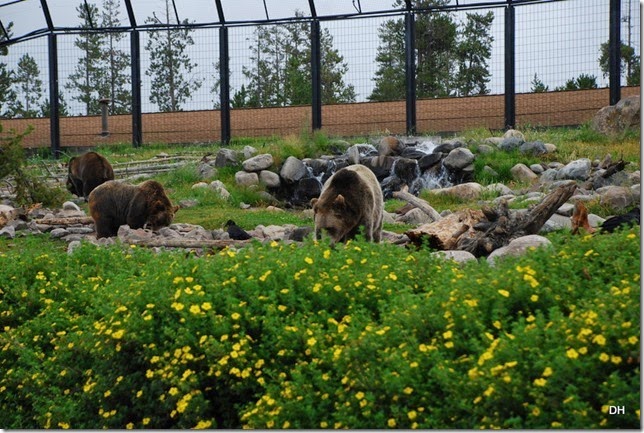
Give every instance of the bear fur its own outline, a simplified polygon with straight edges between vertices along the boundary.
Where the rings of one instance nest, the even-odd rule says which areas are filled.
[[[179,206],[173,206],[166,194],[162,185],[157,181],[149,180],[137,185],[131,185],[112,180],[104,183],[95,188],[89,195],[89,206],[90,214],[94,221],[97,238],[116,236],[121,225],[129,225],[131,229],[148,228],[154,230],[170,225]]]
[[[314,198],[310,201],[314,211],[315,235],[320,240],[322,231],[326,231],[330,237],[333,245],[337,242],[344,242],[355,237],[362,227],[365,239],[369,241],[380,242],[382,233],[383,211],[383,193],[376,177],[370,169],[363,165],[358,164],[342,168],[326,181],[322,189],[319,199]]]
[[[107,181],[114,179],[114,172],[112,167],[105,157],[95,152],[88,152],[80,156],[71,158],[68,163],[68,174],[66,186],[70,193],[74,194],[79,197],[83,197],[87,201],[90,193],[94,188]]]

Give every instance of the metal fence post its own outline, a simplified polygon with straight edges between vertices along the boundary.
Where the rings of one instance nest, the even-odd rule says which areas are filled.
[[[405,80],[406,90],[406,133],[409,135],[415,135],[417,127],[416,104],[417,95],[416,94],[416,70],[415,65],[416,61],[415,52],[415,16],[413,12],[408,11],[405,16],[405,72],[406,76]]]
[[[609,76],[610,98],[609,104],[614,105],[618,103],[621,98],[621,13],[621,0],[610,0],[609,25]]]
[[[505,10],[505,28],[504,32],[505,40],[505,113],[504,115],[505,129],[513,129],[516,125],[516,99],[515,76],[515,10],[511,0],[509,0]]]
[[[141,91],[141,73],[140,44],[139,31],[135,29],[130,33],[131,53],[131,73],[132,95],[132,141],[134,147],[140,147],[143,141],[142,134],[142,114]]]
[[[52,154],[54,158],[58,159],[60,155],[60,115],[59,110],[60,106],[59,101],[58,63],[57,44],[57,36],[54,34],[49,34],[48,39],[49,71],[49,87],[50,109],[50,135]]]
[[[321,59],[320,28],[320,24],[319,20],[315,19],[311,22],[311,61],[312,93],[312,127],[313,131],[321,129],[322,125],[322,110]]]
[[[219,52],[220,92],[221,137],[221,143],[225,145],[230,144],[231,135],[230,112],[230,92],[229,81],[230,77],[229,60],[229,52],[228,29],[225,25],[219,28]]]

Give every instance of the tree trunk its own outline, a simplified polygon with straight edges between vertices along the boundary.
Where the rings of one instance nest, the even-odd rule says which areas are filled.
[[[393,192],[393,197],[406,201],[411,204],[422,210],[426,214],[431,217],[435,222],[441,219],[440,215],[429,203],[424,200],[417,197],[403,190]]]

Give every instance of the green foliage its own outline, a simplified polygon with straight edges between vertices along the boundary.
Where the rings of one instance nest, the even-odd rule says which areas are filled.
[[[8,134],[3,134],[3,129],[0,123],[0,179],[11,177],[7,181],[15,193],[17,205],[26,205],[40,203],[46,206],[59,206],[64,200],[66,192],[59,188],[51,188],[41,181],[27,172],[24,168],[26,158],[24,149],[22,143],[23,138],[33,130],[33,126],[29,126],[24,133],[18,133],[14,130],[8,131]]]
[[[87,243],[70,255],[62,253],[54,243],[35,239],[0,240],[0,404],[5,428],[25,428],[349,428],[639,428],[640,393],[639,340],[640,331],[639,228],[602,236],[554,235],[552,249],[539,249],[519,258],[509,258],[491,267],[485,261],[461,265],[429,255],[427,250],[411,251],[393,245],[352,242],[331,249],[325,242],[294,245],[257,243],[239,251],[228,249],[200,258],[180,252],[159,252],[121,245],[100,248]],[[609,416],[611,405],[626,407],[626,415]]]

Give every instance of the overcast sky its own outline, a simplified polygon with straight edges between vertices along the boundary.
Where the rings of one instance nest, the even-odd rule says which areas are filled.
[[[528,92],[534,73],[551,89],[583,73],[595,75],[601,87],[609,85],[598,67],[599,45],[608,40],[608,0],[569,0],[557,2],[516,7],[516,78],[518,92]],[[366,100],[373,88],[372,78],[377,67],[375,61],[376,51],[379,44],[378,29],[385,18],[370,18],[322,22],[322,27],[328,29],[334,38],[334,45],[344,58],[349,70],[344,80],[354,85],[360,102]],[[190,48],[190,56],[198,66],[193,72],[195,77],[205,82],[191,103],[183,107],[187,110],[212,108],[214,98],[209,93],[216,80],[215,62],[218,56],[218,35],[215,29],[194,31],[193,36],[197,45]],[[267,10],[271,18],[290,17],[295,9],[309,13],[308,0],[267,0],[265,10],[263,0],[222,0],[227,21],[254,20],[265,19]],[[17,3],[7,0],[0,0],[0,18],[5,22],[14,21],[14,37],[45,27],[39,0],[27,0]],[[255,27],[232,27],[230,31],[231,85],[234,91],[243,84],[242,67],[248,64],[248,48]],[[504,37],[503,33],[504,9],[492,9],[495,17],[491,33],[494,39],[489,67],[492,74],[490,88],[493,94],[503,93],[504,71]],[[10,46],[10,55],[5,60],[12,69],[23,54],[28,53],[38,62],[45,87],[48,87],[48,69],[46,37]],[[195,22],[215,22],[219,20],[214,0],[181,0],[176,2],[179,18]],[[75,36],[60,35],[58,39],[59,71],[62,92],[67,76],[72,73],[80,53],[74,46]],[[626,22],[630,4],[631,25],[633,30],[629,33],[627,22],[622,24],[622,41],[627,42],[630,36],[632,46],[640,53],[640,6],[637,0],[622,0],[622,15]],[[79,21],[76,10],[79,0],[49,0],[52,18],[56,26],[75,27]],[[138,25],[143,24],[154,10],[160,17],[165,4],[164,0],[132,0]],[[319,15],[355,12],[352,0],[317,0],[316,7]],[[145,72],[148,54],[142,51],[143,71],[143,95],[144,111],[156,111],[156,107],[148,102],[149,84]],[[361,0],[362,11],[389,9],[393,0]],[[128,22],[126,8],[121,4],[118,17],[123,24]],[[122,49],[129,52],[129,38],[122,40]],[[460,0],[459,4],[473,4],[482,0]],[[453,15],[457,20],[464,19],[464,12]],[[102,0],[89,0],[93,4],[102,5]],[[144,32],[141,37],[143,50],[146,38]],[[72,106],[72,113],[79,111]]]

